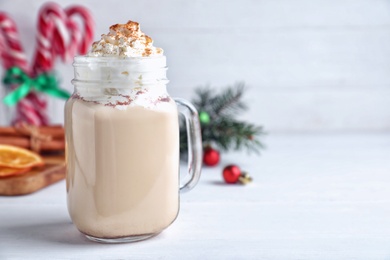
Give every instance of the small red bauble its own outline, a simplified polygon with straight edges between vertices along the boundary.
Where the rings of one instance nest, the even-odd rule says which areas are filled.
[[[226,166],[223,171],[223,177],[226,183],[230,183],[232,184],[237,183],[241,175],[241,171],[239,167],[235,165],[228,165],[230,166]]]
[[[220,160],[220,155],[218,151],[214,149],[209,147],[204,150],[203,161],[205,165],[210,166],[214,166],[218,164]]]

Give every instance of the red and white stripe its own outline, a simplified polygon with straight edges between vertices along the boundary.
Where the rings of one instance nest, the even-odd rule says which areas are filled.
[[[66,51],[63,55],[63,60],[66,62],[70,62],[78,52],[78,48],[82,42],[82,39],[83,35],[76,22],[72,20],[68,20],[67,25],[70,35],[70,44],[68,44],[68,47]]]
[[[68,17],[71,17],[75,15],[79,15],[83,21],[84,25],[84,32],[82,40],[79,44],[78,53],[83,54],[87,53],[93,41],[95,24],[92,16],[90,12],[86,8],[81,6],[76,5],[74,6],[69,7],[65,10]],[[73,56],[77,54],[76,52]]]
[[[93,40],[94,32],[94,21],[88,9],[81,6],[71,6],[64,10],[57,3],[47,3],[42,7],[39,15],[38,30],[38,47],[36,53],[36,58],[34,64],[34,70],[46,72],[53,68],[56,57],[60,57],[64,61],[70,61],[76,54],[86,54]],[[84,24],[84,29],[82,34],[77,22],[71,19],[72,17],[77,15],[80,17]]]
[[[90,13],[87,9],[81,6],[72,6],[64,10],[58,4],[50,2],[44,5],[40,10],[39,14],[37,38],[37,46],[33,65],[31,71],[24,54],[15,23],[8,15],[0,12],[0,53],[5,69],[15,66],[22,68],[27,73],[35,76],[41,73],[49,72],[53,69],[56,57],[60,57],[64,61],[70,61],[76,54],[85,54],[88,50],[93,40],[94,32],[94,22]],[[25,122],[34,125],[48,125],[47,106],[47,101],[45,97],[39,93],[31,92],[17,104],[16,118],[14,123]],[[79,28],[78,23],[70,18],[79,15],[84,25],[83,31]]]
[[[25,73],[30,74],[30,70],[27,59],[25,55],[21,44],[20,39],[15,22],[5,13],[0,13],[0,26],[2,39],[0,43],[1,54],[4,68],[7,69],[14,66],[21,68]],[[47,116],[45,117],[40,111],[44,111],[47,105],[41,102],[38,105],[34,100],[39,97],[34,97],[35,93],[30,93],[27,97],[18,102],[16,110],[16,117],[13,123],[24,122],[35,125],[41,125],[47,123]]]
[[[66,44],[65,40],[62,36],[66,35],[66,26],[64,25],[66,20],[66,15],[62,8],[58,4],[50,2],[46,4],[40,9],[38,21],[37,44],[35,59],[33,66],[35,73],[47,72],[53,69],[56,54],[60,53],[64,53],[66,48]]]
[[[28,74],[29,70],[27,58],[24,53],[22,46],[20,42],[20,39],[15,22],[5,13],[0,13],[0,28],[2,36],[2,48],[5,48],[2,52],[4,65],[6,70],[13,66],[17,66],[24,70]]]

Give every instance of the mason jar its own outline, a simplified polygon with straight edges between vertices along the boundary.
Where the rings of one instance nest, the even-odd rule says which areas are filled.
[[[68,210],[71,218],[76,227],[91,240],[108,243],[137,241],[151,237],[159,233],[171,224],[177,216],[179,209],[179,192],[189,190],[195,186],[200,176],[202,151],[200,125],[196,109],[188,102],[182,99],[172,99],[167,91],[166,64],[166,56],[128,58],[79,56],[74,59],[74,93],[65,105],[66,151],[67,172],[66,183]],[[180,184],[179,175],[179,122],[178,111],[185,116],[189,146],[188,161],[188,177],[184,184]]]

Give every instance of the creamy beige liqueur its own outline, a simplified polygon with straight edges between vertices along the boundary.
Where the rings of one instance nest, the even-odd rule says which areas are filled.
[[[99,238],[117,238],[153,234],[158,233],[171,224],[177,216],[179,205],[179,168],[179,137],[178,114],[175,102],[169,96],[147,95],[154,89],[162,86],[149,86],[145,88],[141,85],[130,91],[131,98],[107,102],[103,99],[85,98],[82,91],[76,92],[66,105],[65,110],[68,208],[73,222],[82,233]],[[110,34],[102,36],[102,40],[94,44],[90,56],[104,56],[139,55],[136,57],[162,55],[162,50],[151,46],[151,39],[140,32],[138,23],[130,22],[128,24],[111,27]]]

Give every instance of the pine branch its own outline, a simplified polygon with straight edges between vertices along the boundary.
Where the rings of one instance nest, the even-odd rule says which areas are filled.
[[[221,95],[213,97],[211,101],[212,109],[216,117],[226,115],[230,115],[232,116],[247,109],[247,106],[241,101],[245,88],[245,86],[243,82],[237,83],[234,87],[230,87],[225,90]]]
[[[262,147],[260,141],[256,138],[263,133],[262,127],[259,127],[252,124],[239,121],[235,121],[227,118],[223,118],[218,122],[214,125],[214,129],[212,129],[213,134],[212,135],[216,145],[222,150],[227,151],[231,149],[236,150],[240,150],[244,148],[254,152],[258,153]]]
[[[198,110],[199,111],[206,111],[210,109],[210,104],[212,104],[212,99],[214,99],[211,92],[213,92],[212,91],[208,85],[207,87],[201,88],[199,87],[195,89],[195,94],[197,95],[196,99],[192,100],[192,102],[194,105]]]
[[[197,96],[192,101],[199,112],[204,112],[209,116],[210,120],[204,121],[201,125],[202,138],[204,146],[213,145],[224,151],[245,149],[250,152],[254,152],[258,153],[263,146],[258,137],[264,133],[262,127],[249,123],[235,120],[236,115],[246,110],[247,106],[242,100],[245,89],[244,83],[238,83],[231,87],[224,89],[221,93],[217,94],[209,87],[197,88],[195,92]],[[186,154],[188,149],[186,131],[182,121],[180,132],[180,152]]]

